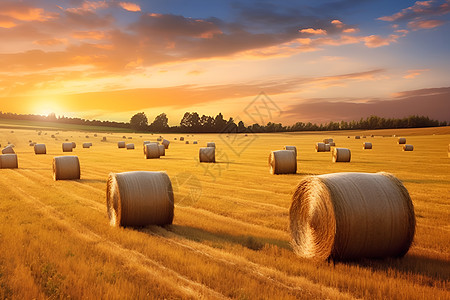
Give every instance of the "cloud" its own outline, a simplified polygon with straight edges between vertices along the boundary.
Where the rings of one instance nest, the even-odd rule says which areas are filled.
[[[138,12],[142,10],[141,9],[139,5],[131,2],[120,2],[119,5],[124,9],[128,11],[134,12]]]
[[[430,70],[428,69],[420,69],[416,70],[408,70],[406,75],[402,77],[405,79],[412,79],[420,75],[424,72],[426,72]]]
[[[50,46],[63,45],[68,43],[67,39],[51,38],[49,39],[37,40],[33,42],[37,45],[46,46]]]
[[[87,39],[96,40],[104,40],[106,37],[106,33],[102,31],[76,31],[71,34],[72,38],[78,39],[81,40]]]
[[[412,21],[408,22],[408,27],[412,28],[413,30],[426,29],[430,29],[441,26],[446,22],[439,20],[415,20],[417,21]]]
[[[325,35],[327,34],[326,30],[321,29],[305,28],[307,29],[302,29],[298,31],[301,33],[307,33],[315,35]]]

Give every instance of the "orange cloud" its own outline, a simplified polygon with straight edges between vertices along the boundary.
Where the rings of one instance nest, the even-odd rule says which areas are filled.
[[[413,30],[426,29],[431,29],[437,27],[438,27],[444,24],[444,21],[438,20],[418,20],[416,21],[412,21],[408,23],[408,25],[409,27],[415,29]]]
[[[52,38],[50,39],[46,39],[34,41],[33,43],[37,45],[44,46],[52,46],[64,44],[67,44],[67,39],[64,39]]]
[[[54,17],[54,15],[46,13],[44,10],[45,9],[28,7],[20,3],[16,6],[11,6],[3,7],[0,11],[0,16],[5,16],[21,21],[45,21],[49,19]]]
[[[106,34],[102,31],[77,31],[72,33],[72,37],[76,39],[80,39],[80,40],[84,39],[101,40],[105,38]]]
[[[336,26],[338,28],[342,28],[344,25],[341,21],[337,20],[332,20],[331,23],[332,24]]]
[[[139,5],[131,2],[120,2],[119,5],[124,9],[128,11],[134,12],[138,12],[142,10],[141,9]]]
[[[412,79],[420,75],[424,72],[429,71],[429,69],[420,69],[416,70],[408,70],[406,75],[402,77],[405,79]]]
[[[17,25],[15,22],[8,20],[4,20],[0,19],[0,27],[3,28],[8,28],[6,29],[14,27]]]
[[[326,30],[321,29],[305,28],[307,29],[302,29],[298,31],[301,33],[307,33],[317,35],[325,35],[327,34]]]

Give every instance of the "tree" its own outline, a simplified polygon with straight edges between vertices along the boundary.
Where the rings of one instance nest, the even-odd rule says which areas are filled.
[[[227,124],[227,123],[226,119],[225,121],[222,114],[220,113],[215,117],[214,122],[214,128],[215,132],[220,132],[224,129]]]
[[[148,129],[148,120],[144,112],[140,112],[142,113],[138,113],[132,116],[130,120],[130,127],[135,130],[138,131],[144,131]]]
[[[165,113],[159,114],[161,115],[156,116],[154,120],[150,126],[150,128],[152,131],[163,132],[167,131],[168,127],[169,128],[167,115]]]

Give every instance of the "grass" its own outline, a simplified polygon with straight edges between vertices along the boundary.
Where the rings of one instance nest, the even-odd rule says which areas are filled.
[[[48,132],[38,136],[35,130],[16,128],[0,129],[0,144],[13,143],[19,158],[19,170],[0,169],[0,299],[91,298],[134,299],[152,298],[329,299],[365,298],[376,299],[447,299],[449,294],[450,228],[450,199],[449,192],[450,172],[447,148],[450,141],[450,128],[439,128],[348,132],[267,134],[243,136],[230,136],[198,134],[186,138],[191,144],[173,140],[182,135],[164,135],[171,143],[164,158],[144,160],[141,145],[144,140],[155,140],[157,135],[126,134],[136,146],[135,150],[117,149],[117,141],[122,140],[122,133],[99,133],[98,138],[81,131]],[[403,259],[393,259],[314,263],[297,257],[291,249],[288,228],[288,210],[295,185],[306,175],[345,171],[372,172],[389,171],[403,181],[413,200],[417,219],[417,229],[413,246]],[[173,225],[161,227],[153,226],[138,229],[110,227],[107,218],[105,192],[108,173],[136,170],[166,170],[174,186],[176,207]],[[63,155],[61,144],[66,138],[78,144],[72,155],[78,155],[81,163],[81,180],[53,182],[51,162],[54,156]],[[294,175],[270,175],[266,160],[270,150],[282,149],[283,145],[296,145],[298,150],[298,173]],[[314,153],[314,143],[333,136],[337,146],[352,149],[352,163],[332,163],[330,153]],[[217,142],[216,164],[198,164],[198,148],[210,141]],[[369,137],[373,135],[403,135],[414,148],[414,152],[402,152],[394,137]],[[28,140],[47,144],[47,155],[35,155]],[[362,141],[372,141],[373,150],[362,150]],[[82,149],[81,144],[86,141],[94,143],[90,149]],[[359,141],[348,137],[356,134],[368,137]],[[100,142],[103,136],[107,137],[108,142]]]

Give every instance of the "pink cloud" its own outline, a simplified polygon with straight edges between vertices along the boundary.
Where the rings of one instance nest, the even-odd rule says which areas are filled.
[[[330,22],[338,28],[342,28],[344,25],[341,21],[337,20],[333,20]]]
[[[420,69],[416,70],[408,70],[406,75],[402,77],[405,79],[412,79],[420,75],[424,72],[429,71],[429,69]]]
[[[307,33],[317,35],[325,35],[327,34],[326,30],[321,29],[305,28],[307,29],[302,29],[298,31],[301,33]]]
[[[142,10],[141,9],[139,5],[131,2],[120,2],[119,5],[124,9],[128,11],[134,12],[138,12]]]
[[[424,29],[431,29],[437,27],[438,27],[444,24],[444,21],[438,20],[418,20],[416,21],[412,21],[408,23],[408,26],[413,29],[415,30]]]

